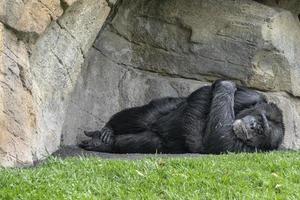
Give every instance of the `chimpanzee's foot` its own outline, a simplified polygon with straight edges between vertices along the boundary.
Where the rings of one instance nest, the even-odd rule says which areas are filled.
[[[114,139],[113,135],[113,131],[106,127],[105,127],[99,131],[94,131],[88,132],[86,131],[84,132],[86,136],[90,137],[92,138],[81,142],[78,146],[86,150],[92,151],[107,152],[112,152],[113,140]]]
[[[86,150],[90,151],[107,152],[112,152],[112,145],[103,143],[99,138],[93,139],[94,138],[87,140],[83,141],[79,144],[79,148],[80,147]]]
[[[114,137],[113,130],[105,126],[106,127],[104,127],[99,131],[100,130],[94,131],[84,131],[84,133],[85,135],[94,139],[98,139],[104,143],[107,144],[112,144],[114,140]]]

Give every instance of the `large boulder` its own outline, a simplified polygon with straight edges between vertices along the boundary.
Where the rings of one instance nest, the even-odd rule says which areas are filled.
[[[0,1],[0,23],[0,44],[0,165],[7,166],[30,165],[36,160],[44,158],[59,148],[64,117],[70,94],[75,85],[87,52],[93,43],[104,22],[110,11],[108,4],[105,0],[79,0],[75,1],[67,0],[63,1],[57,0],[52,1],[40,0],[8,1]],[[27,40],[34,35],[34,40]]]
[[[286,135],[281,148],[300,149],[300,136],[298,132],[300,125],[300,73],[299,69],[300,65],[300,24],[297,18],[299,5],[298,1],[248,0],[225,1],[221,0],[174,0],[170,1],[154,0],[106,0],[1,0],[0,8],[0,164],[4,166],[13,166],[31,164],[36,160],[46,157],[62,145],[72,145],[83,139],[83,130],[100,129],[111,115],[125,108],[144,104],[155,98],[166,96],[185,96],[194,90],[219,78],[234,79],[237,83],[263,91],[270,101],[275,102],[284,112]],[[101,29],[110,11],[110,6],[114,8],[104,29]]]
[[[299,150],[300,148],[300,117],[299,112],[300,114],[300,102],[298,98],[295,98],[288,94],[283,92],[269,92],[264,94],[267,96],[268,101],[272,102],[279,106],[283,112],[283,116],[285,129],[285,134],[283,142],[280,147],[282,149],[295,149]]]
[[[35,123],[36,117],[34,104],[32,98],[32,84],[29,70],[29,59],[25,44],[21,41],[10,31],[6,29],[2,23],[0,23],[0,164],[4,166],[11,166],[31,164],[33,160],[31,152],[32,140],[33,136],[32,131],[35,127]]]
[[[256,0],[256,1],[264,4],[267,5],[274,7],[283,8],[292,12],[295,16],[297,18],[300,20],[300,1],[298,0]]]
[[[50,23],[52,19],[56,19],[63,14],[63,10],[60,3],[60,0],[25,0],[21,1],[9,0],[1,0],[0,5],[0,21],[11,27],[16,30],[21,32],[30,33],[40,34],[44,32],[47,27]]]
[[[75,145],[84,138],[83,133],[84,130],[94,130],[99,129],[107,122],[111,115],[125,108],[142,105],[154,98],[158,98],[168,96],[186,96],[194,90],[208,83],[178,78],[174,78],[163,76],[158,73],[146,72],[129,67],[120,65],[106,57],[93,47],[89,53],[87,59],[88,61],[83,68],[70,101],[63,127],[62,145]]]
[[[34,100],[38,107],[37,117],[36,144],[34,151],[37,158],[45,157],[57,150],[60,145],[61,136],[65,115],[66,108],[69,102],[69,96],[75,85],[83,63],[85,55],[95,39],[110,10],[105,0],[79,0],[66,10],[65,14],[56,22],[53,22],[42,37],[38,41],[30,59],[33,81],[37,87],[34,94]]]
[[[263,91],[273,91],[266,94],[271,101],[275,101],[285,112],[286,136],[282,148],[300,148],[298,129],[300,127],[298,101],[300,94],[300,62],[298,58],[300,54],[300,22],[287,10],[269,7],[254,1],[246,0],[231,1],[213,0],[177,0],[167,1],[155,0],[151,1],[145,0],[136,1],[132,0],[124,0],[119,4],[117,13],[100,33],[87,57],[85,65],[72,97],[72,101],[67,112],[63,133],[63,144],[74,144],[82,139],[83,130],[100,129],[112,114],[126,107],[140,105],[148,102],[152,98],[157,98],[163,96],[181,96],[187,94],[207,81],[212,81],[221,77],[235,80],[237,83]],[[186,88],[182,92],[179,88]]]
[[[225,77],[237,80],[249,86],[264,90],[281,91],[286,91],[296,96],[300,96],[299,60],[296,55],[299,55],[300,35],[300,25],[290,12],[282,9],[276,9],[251,1],[242,0],[238,1],[223,1],[219,0],[197,1],[190,0],[184,1],[180,0],[168,1],[132,1],[128,0],[123,2],[111,24],[96,42],[95,46],[106,55],[111,55],[114,60],[146,70],[160,71],[168,74],[201,80],[214,79],[218,77]],[[113,52],[123,49],[121,56]],[[122,42],[117,42],[116,38],[121,38]]]

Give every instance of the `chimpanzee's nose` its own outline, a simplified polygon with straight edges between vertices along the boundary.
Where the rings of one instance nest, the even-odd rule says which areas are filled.
[[[254,117],[250,119],[250,129],[255,129],[257,124],[256,121],[256,119]]]

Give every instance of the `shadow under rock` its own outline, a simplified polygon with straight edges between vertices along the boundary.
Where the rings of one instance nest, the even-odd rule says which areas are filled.
[[[183,154],[140,154],[136,153],[132,154],[124,154],[108,153],[91,151],[87,151],[83,149],[76,146],[65,146],[60,149],[54,153],[53,152],[52,156],[61,158],[76,157],[97,157],[105,159],[120,159],[131,160],[147,158],[159,157],[160,158],[170,158],[168,157],[174,158],[179,157],[177,158],[194,157],[200,157],[204,155],[200,154],[189,154],[191,153]]]

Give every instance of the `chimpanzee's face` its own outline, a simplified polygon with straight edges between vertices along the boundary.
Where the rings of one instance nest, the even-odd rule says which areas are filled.
[[[271,150],[277,148],[281,142],[283,138],[284,133],[284,129],[282,117],[282,113],[278,107],[274,104],[262,103],[258,104],[252,108],[246,109],[237,114],[235,122],[233,124],[233,130],[237,138],[239,139],[248,145],[263,150]]]

